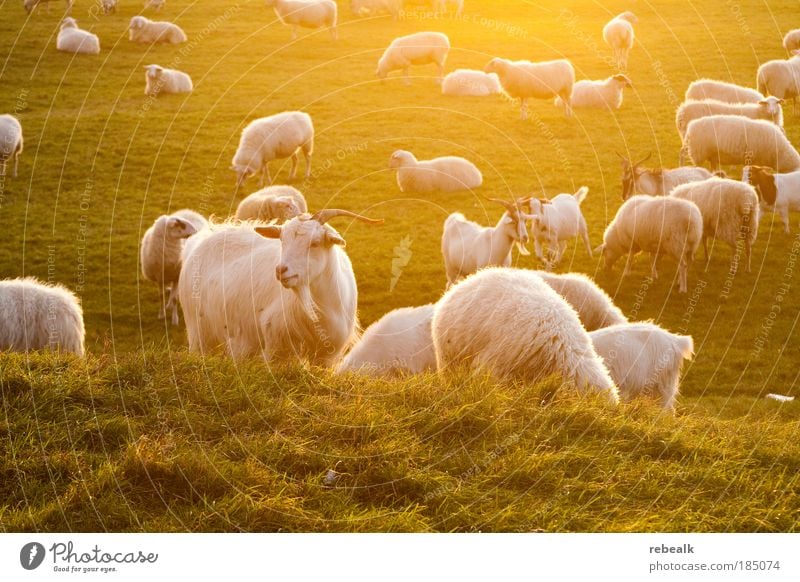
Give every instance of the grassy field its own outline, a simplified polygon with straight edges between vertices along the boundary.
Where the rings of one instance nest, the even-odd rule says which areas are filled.
[[[31,275],[68,285],[83,298],[89,355],[84,362],[49,355],[1,356],[0,525],[1,530],[500,531],[796,531],[800,506],[800,404],[765,400],[766,392],[798,395],[797,215],[788,237],[770,213],[762,219],[751,272],[728,275],[730,249],[717,245],[707,270],[698,262],[690,272],[688,295],[678,295],[673,266],[665,262],[660,281],[651,281],[643,258],[624,282],[572,243],[561,269],[594,275],[631,319],[652,319],[672,330],[694,336],[697,356],[687,369],[675,419],[644,403],[611,411],[592,401],[551,394],[558,384],[498,385],[486,379],[423,377],[387,383],[334,377],[324,370],[286,369],[187,355],[184,331],[157,320],[158,290],[138,275],[138,240],[158,215],[187,206],[223,218],[238,204],[230,164],[241,130],[250,120],[289,108],[310,112],[318,130],[312,179],[297,183],[313,209],[336,206],[387,220],[382,227],[338,221],[358,279],[360,323],[366,326],[392,308],[436,301],[445,284],[439,247],[442,221],[453,210],[486,224],[495,223],[501,210],[469,192],[422,197],[400,194],[387,164],[393,149],[409,149],[422,158],[451,154],[469,157],[483,170],[485,196],[550,195],[590,186],[584,209],[594,245],[621,202],[618,152],[641,158],[652,150],[654,164],[677,165],[679,142],[673,114],[689,81],[707,75],[753,86],[758,63],[783,56],[781,34],[798,25],[795,2],[525,2],[521,0],[467,0],[463,19],[439,18],[413,11],[401,19],[353,17],[341,1],[340,39],[333,43],[325,31],[304,34],[295,42],[260,1],[171,0],[161,17],[179,22],[191,39],[185,46],[149,47],[128,43],[125,28],[141,3],[123,1],[117,16],[97,16],[90,0],[75,0],[74,17],[101,37],[102,55],[77,57],[54,50],[61,3],[29,17],[16,0],[0,0],[0,113],[15,113],[23,122],[26,144],[18,178],[0,181],[0,278]],[[640,18],[629,73],[634,85],[619,113],[582,113],[568,120],[550,102],[533,102],[531,119],[521,123],[517,106],[500,97],[459,100],[440,96],[431,67],[416,69],[412,86],[374,79],[375,63],[392,37],[418,30],[442,30],[452,39],[448,68],[481,68],[494,56],[540,60],[567,56],[581,78],[604,78],[613,73],[599,30],[612,15],[630,7]],[[143,96],[145,64],[185,69],[196,82],[192,95],[151,100]],[[410,244],[411,257],[392,287],[392,258]],[[788,107],[786,129],[791,142],[800,145],[800,123]],[[535,258],[523,257],[519,266],[538,268]]]

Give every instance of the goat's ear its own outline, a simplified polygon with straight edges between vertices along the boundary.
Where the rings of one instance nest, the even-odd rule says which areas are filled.
[[[506,224],[511,224],[515,222],[513,217],[510,215],[506,215],[504,218],[503,222]]]
[[[603,252],[605,247],[605,242],[594,249],[594,253],[601,253]]]
[[[339,234],[334,231],[330,229],[326,229],[324,236],[325,245],[330,246],[335,244],[342,246],[346,246],[346,242]]]
[[[263,226],[255,227],[254,231],[263,237],[273,239],[280,238],[281,232],[281,227],[276,225],[269,225]]]

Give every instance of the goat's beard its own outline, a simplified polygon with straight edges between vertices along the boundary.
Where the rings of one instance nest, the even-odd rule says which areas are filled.
[[[312,296],[309,285],[305,284],[299,286],[295,289],[301,304],[303,310],[312,322],[316,323],[320,320],[317,311],[317,307]]]

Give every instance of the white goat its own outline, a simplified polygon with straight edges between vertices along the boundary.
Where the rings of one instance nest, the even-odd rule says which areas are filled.
[[[146,80],[145,95],[152,96],[157,96],[161,94],[171,94],[188,93],[193,90],[193,85],[191,77],[187,73],[177,70],[164,68],[158,65],[152,64],[144,67],[146,69],[145,80]]]
[[[80,54],[91,54],[95,55],[100,53],[100,42],[98,36],[87,31],[79,28],[77,22],[74,18],[67,17],[62,22],[57,39],[56,47],[58,51]]]
[[[577,273],[556,274],[543,271],[537,271],[542,280],[567,301],[576,311],[585,329],[589,331],[617,324],[626,323],[627,319],[621,310],[615,305],[610,297],[591,279],[583,274]]]
[[[442,83],[442,94],[453,96],[485,96],[502,93],[502,89],[497,74],[493,73],[486,73],[482,71],[469,69],[458,69],[446,75]]]
[[[572,90],[570,107],[575,108],[602,109],[619,109],[623,101],[623,89],[633,87],[632,83],[626,75],[616,74],[604,80],[582,80],[575,83]],[[555,100],[556,106],[565,107],[564,101],[558,96]]]
[[[129,26],[129,41],[148,44],[157,43],[179,44],[188,41],[187,37],[183,30],[177,25],[173,23],[165,21],[154,21],[142,16],[135,16],[131,18]]]
[[[396,70],[402,70],[405,84],[410,85],[409,70],[412,65],[436,64],[440,82],[444,74],[446,61],[450,48],[450,41],[446,34],[436,32],[419,32],[395,38],[385,50],[378,62],[376,73],[377,77],[382,80],[386,78],[389,72]]]
[[[706,79],[701,79],[690,83],[685,95],[685,100],[688,101],[692,100],[699,101],[711,99],[731,103],[756,103],[764,99],[764,95],[754,89],[731,83],[716,80]]]
[[[786,235],[790,233],[789,218],[789,211],[800,211],[800,170],[787,173],[774,173],[772,169],[758,166],[745,166],[743,174],[743,181],[752,185],[764,207],[780,214]]]
[[[796,113],[796,99],[800,92],[800,50],[793,50],[791,59],[785,60],[781,59],[769,61],[759,66],[757,73],[757,84],[758,90],[766,95],[771,95],[783,99],[791,99],[794,113]]]
[[[292,39],[296,39],[298,34],[298,27],[315,29],[327,26],[331,36],[335,41],[338,37],[337,27],[338,11],[336,2],[331,0],[266,0],[266,7],[273,7],[278,19],[285,25],[292,27]]]
[[[589,240],[587,225],[581,211],[581,205],[588,193],[588,187],[583,186],[574,194],[559,194],[551,200],[531,198],[529,202],[531,213],[525,217],[532,221],[532,232],[537,256],[548,268],[552,268],[562,260],[568,241],[580,236],[584,242],[588,255],[592,257],[592,250]]]
[[[644,168],[640,166],[652,156],[652,152],[636,163],[631,163],[631,159],[625,157],[618,153],[616,155],[622,159],[622,197],[623,201],[637,194],[643,194],[651,196],[666,196],[678,185],[710,178],[714,176],[711,172],[704,168],[695,166],[683,166],[672,169],[658,168],[660,169]]]
[[[527,119],[527,100],[531,98],[546,99],[560,97],[564,105],[565,111],[568,116],[572,114],[571,103],[571,96],[575,78],[574,68],[570,62],[564,59],[544,62],[515,61],[499,58],[494,58],[486,66],[484,71],[488,73],[497,73],[504,90],[511,98],[520,99],[521,113],[521,119]]]
[[[14,162],[13,171],[13,177],[17,177],[19,156],[23,150],[23,141],[22,126],[17,118],[9,114],[0,115],[0,168],[2,171],[1,175],[5,177],[7,173],[8,160],[13,157]]]
[[[397,182],[401,192],[452,192],[479,188],[482,184],[482,175],[479,169],[471,162],[462,157],[448,156],[419,161],[412,153],[404,150],[397,150],[392,154],[388,168],[397,170]]]
[[[254,220],[264,222],[274,221],[285,222],[294,217],[307,212],[307,203],[301,192],[292,186],[284,185],[277,185],[264,188],[249,195],[241,201],[236,210],[235,218],[239,220]]]
[[[639,22],[637,18],[631,11],[626,11],[616,16],[605,25],[602,33],[604,41],[612,48],[613,56],[618,68],[623,69],[627,68],[629,52],[633,48],[635,35],[633,25]]]

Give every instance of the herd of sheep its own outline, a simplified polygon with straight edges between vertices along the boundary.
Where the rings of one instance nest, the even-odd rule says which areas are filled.
[[[613,403],[647,393],[660,398],[664,408],[674,409],[683,362],[693,356],[693,338],[671,333],[651,322],[630,322],[607,294],[588,277],[579,273],[555,274],[569,241],[580,238],[590,256],[599,251],[607,269],[626,256],[625,274],[638,252],[650,253],[652,278],[657,279],[659,260],[666,255],[677,263],[679,292],[687,293],[689,269],[701,243],[708,259],[708,238],[726,242],[733,250],[731,271],[735,273],[742,253],[748,271],[762,207],[778,211],[788,232],[788,211],[800,208],[800,156],[785,135],[782,102],[800,95],[800,29],[788,32],[783,43],[791,58],[763,63],[756,73],[757,90],[708,79],[693,81],[675,115],[682,146],[679,156],[696,164],[671,169],[642,167],[645,162],[622,158],[622,205],[604,232],[602,244],[593,251],[581,207],[589,188],[547,199],[524,196],[509,200],[486,198],[503,212],[495,226],[483,226],[456,212],[445,219],[441,244],[448,288],[435,304],[393,310],[361,333],[357,324],[358,290],[343,236],[329,224],[342,216],[373,225],[383,222],[340,209],[323,209],[311,214],[302,192],[289,185],[272,185],[269,162],[291,158],[290,180],[296,177],[300,153],[305,157],[305,177],[310,178],[315,131],[311,116],[301,111],[286,111],[255,120],[245,127],[232,160],[237,192],[254,176],[262,188],[242,199],[233,218],[216,223],[188,209],[157,218],[139,245],[142,274],[161,289],[160,316],[178,324],[181,305],[190,351],[204,353],[219,350],[235,358],[258,356],[274,361],[305,361],[344,372],[387,376],[466,367],[491,372],[495,377],[534,380],[556,373],[577,389],[601,392]],[[634,38],[635,14],[625,12],[612,19],[601,31],[619,70],[604,80],[575,80],[575,69],[567,59],[536,62],[492,58],[483,69],[460,69],[445,75],[450,39],[441,32],[420,32],[393,39],[378,61],[376,74],[382,81],[391,71],[401,71],[406,84],[411,66],[435,65],[444,95],[484,97],[501,93],[519,101],[524,120],[530,99],[550,99],[570,117],[578,108],[621,108],[623,91],[633,84],[625,73]],[[84,328],[80,302],[69,290],[27,278],[0,282],[0,350],[56,349],[84,354]],[[480,189],[484,178],[474,163],[455,155],[420,161],[409,151],[397,150],[389,160],[401,192],[430,193]],[[336,40],[338,13],[334,0],[267,0],[281,22],[293,29],[327,27]],[[185,42],[188,36],[176,24],[136,16],[129,22],[129,40],[147,44]],[[148,65],[145,94],[152,96],[193,91],[192,81],[184,72]],[[4,177],[12,160],[14,178],[23,144],[21,124],[12,115],[0,115],[0,160]],[[100,40],[66,17],[55,48],[74,53],[99,54]],[[396,18],[406,6],[425,0],[351,0],[354,13],[387,13]],[[543,270],[510,269],[513,247],[525,256],[531,237]],[[461,14],[463,2],[427,1],[434,11]],[[729,179],[719,170],[722,164],[743,166],[743,180]],[[101,0],[105,14],[115,13],[118,0]],[[144,7],[162,10],[166,0],[148,0]],[[47,0],[23,0],[29,12]]]

